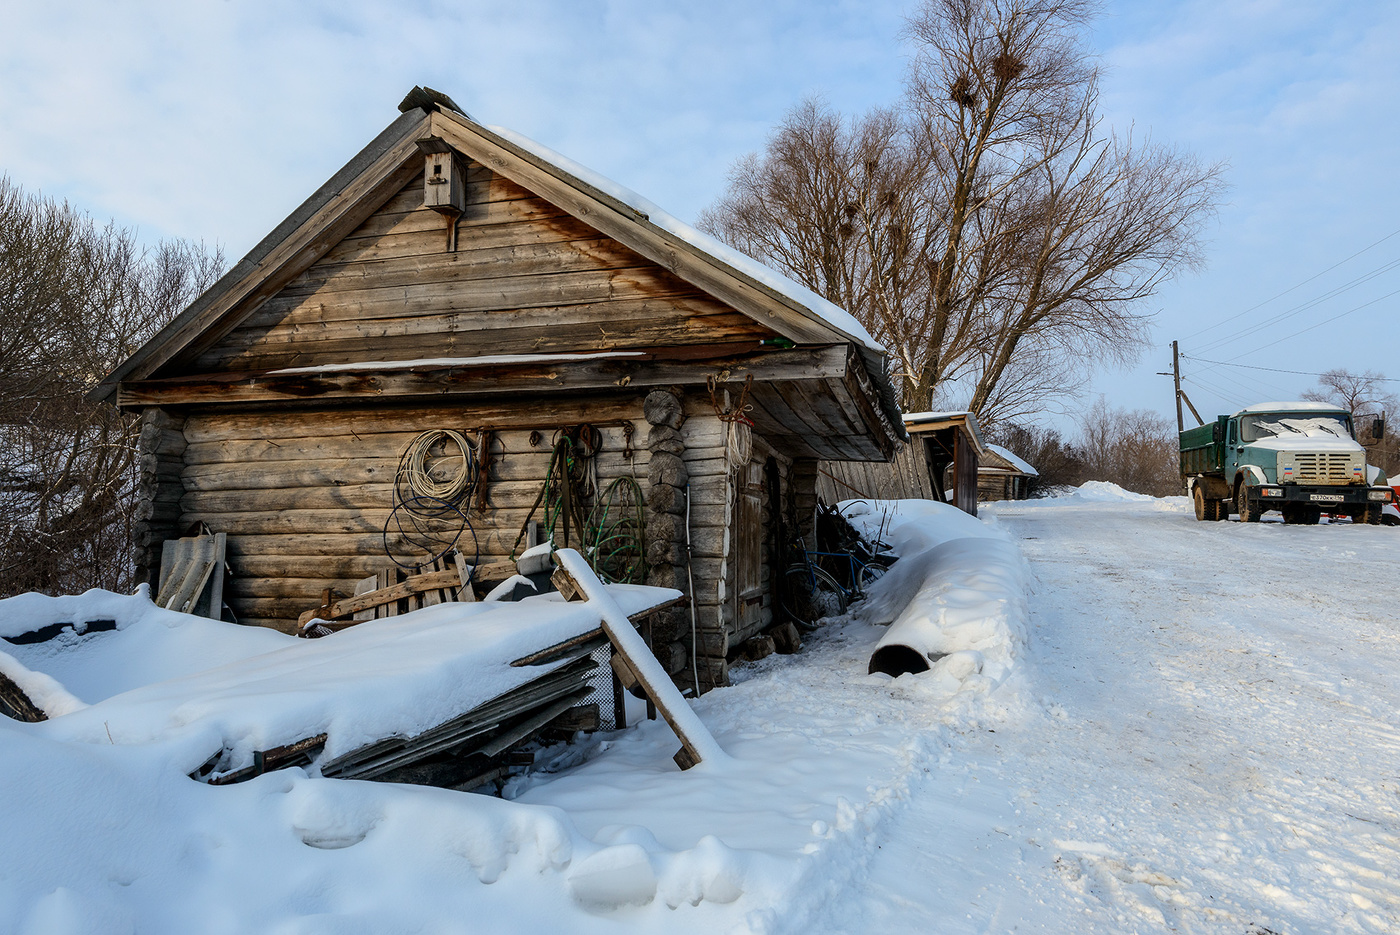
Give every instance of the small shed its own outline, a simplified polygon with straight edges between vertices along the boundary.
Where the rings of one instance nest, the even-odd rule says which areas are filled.
[[[681,589],[693,600],[654,626],[655,653],[682,686],[725,684],[727,654],[778,621],[769,573],[788,537],[811,523],[819,461],[885,461],[905,437],[883,350],[851,316],[791,281],[681,223],[634,194],[510,130],[480,125],[442,94],[416,87],[400,106],[401,115],[208,291],[104,380],[93,394],[142,416],[138,564],[149,581],[159,580],[162,542],[200,526],[225,535],[230,578],[223,595],[239,621],[288,630],[329,591],[345,595],[392,557],[421,546],[401,512],[405,461],[416,443],[427,467],[457,452],[475,488],[427,532],[447,536],[459,521],[457,548],[478,563],[515,559],[530,538],[560,527],[548,507],[563,487],[582,500],[562,515],[622,517],[619,536],[640,539],[642,565],[628,580]]]
[[[817,493],[826,502],[854,499],[930,499],[948,502],[976,516],[979,458],[987,452],[973,412],[912,412],[901,417],[909,439],[888,463],[822,463]]]
[[[1005,500],[1026,500],[1030,478],[1038,476],[1038,471],[1031,465],[1009,450],[1001,446],[988,444],[979,462],[978,469],[978,499],[983,502]]]

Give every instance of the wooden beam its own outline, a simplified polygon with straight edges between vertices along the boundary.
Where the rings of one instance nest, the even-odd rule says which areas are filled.
[[[673,758],[683,770],[705,761],[723,761],[727,755],[691,709],[626,615],[620,609],[582,556],[574,549],[561,549],[555,552],[556,561],[572,580],[572,586],[602,618],[602,628],[617,651],[637,676],[648,696],[681,741],[683,747]]]
[[[679,359],[656,352],[635,356],[536,363],[473,365],[469,362],[396,368],[391,361],[361,369],[310,373],[230,373],[121,383],[117,403],[123,409],[153,405],[166,406],[363,398],[376,399],[430,396],[467,396],[704,383],[707,376],[726,369],[734,380],[752,374],[756,382],[814,380],[843,377],[849,364],[846,344],[815,348],[735,354],[733,346],[721,348],[727,354],[710,359]]]

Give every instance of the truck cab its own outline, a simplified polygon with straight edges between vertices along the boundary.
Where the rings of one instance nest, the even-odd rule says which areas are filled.
[[[1323,512],[1351,516],[1356,522],[1379,523],[1382,509],[1395,496],[1389,488],[1368,485],[1365,451],[1355,438],[1352,414],[1329,404],[1299,401],[1267,403],[1252,406],[1181,435],[1181,471],[1197,504],[1198,519],[1222,519],[1236,512],[1244,522],[1255,521],[1267,510],[1279,509],[1288,523],[1316,523]]]

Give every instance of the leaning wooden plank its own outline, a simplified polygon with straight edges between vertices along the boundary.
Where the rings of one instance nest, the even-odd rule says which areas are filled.
[[[514,667],[537,665],[553,661],[572,649],[587,646],[590,650],[603,644],[606,635],[601,627],[515,660],[510,664]],[[662,611],[679,606],[688,606],[689,598],[683,595],[630,615],[628,619],[635,626],[639,626],[649,617]]]
[[[330,605],[329,612],[332,619],[350,615],[359,611],[389,603],[412,595],[451,586],[459,581],[458,572],[454,569],[447,571],[442,571],[410,576],[402,582],[388,587],[338,601]],[[303,625],[317,615],[317,610],[302,613],[298,623]]]
[[[573,587],[585,597],[589,605],[601,615],[604,632],[638,678],[647,694],[681,741],[683,747],[673,758],[683,770],[707,760],[720,761],[727,759],[727,755],[691,709],[664,669],[651,652],[629,618],[616,603],[581,554],[572,549],[561,549],[554,553]]]
[[[187,613],[194,612],[211,580],[216,579],[215,590],[221,598],[222,588],[222,568],[226,547],[226,533],[222,533],[168,540],[162,546],[162,565],[161,584],[156,603],[161,607]],[[209,615],[217,618],[220,608],[212,606],[214,596],[211,592]]]

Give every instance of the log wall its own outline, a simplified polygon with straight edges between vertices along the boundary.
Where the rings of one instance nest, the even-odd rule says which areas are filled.
[[[487,509],[468,511],[482,562],[506,559],[543,483],[551,455],[551,441],[555,428],[587,422],[599,427],[603,442],[595,459],[600,486],[621,475],[635,476],[645,486],[648,462],[640,397],[614,397],[524,408],[490,405],[233,413],[212,411],[190,413],[184,424],[185,450],[177,477],[180,528],[199,520],[228,535],[232,577],[229,601],[241,621],[288,629],[302,611],[318,605],[324,587],[351,594],[355,582],[388,563],[382,535],[393,506],[393,481],[401,453],[419,433],[432,429],[454,429],[472,437],[481,428],[491,429]],[[625,457],[624,419],[633,425],[632,457]],[[696,507],[700,517],[712,521],[715,507]],[[532,431],[541,433],[537,447],[530,444]]]

